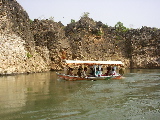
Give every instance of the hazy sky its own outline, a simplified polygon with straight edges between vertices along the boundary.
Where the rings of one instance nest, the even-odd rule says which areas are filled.
[[[29,15],[30,19],[34,19],[43,18],[47,19],[51,17],[52,16],[56,22],[60,21],[65,25],[69,24],[72,18],[73,19],[77,21],[78,21],[85,11],[86,12],[90,12],[89,17],[94,19],[96,21],[100,21],[110,26],[114,26],[118,21],[122,22],[126,27],[131,28],[129,27],[136,28],[141,28],[142,26],[155,27],[160,28],[160,0],[17,0],[20,4],[27,12]]]

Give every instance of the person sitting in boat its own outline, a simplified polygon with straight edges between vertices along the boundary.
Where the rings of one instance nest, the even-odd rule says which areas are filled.
[[[74,75],[73,72],[73,68],[70,68],[69,66],[68,70],[67,75],[69,75],[73,76]]]
[[[108,76],[109,75],[111,71],[111,67],[109,67],[111,66],[107,67],[107,72],[102,76]]]
[[[98,68],[96,68],[96,71],[95,76],[98,77],[99,75],[99,78],[102,74],[102,70],[101,66],[98,66]]]
[[[82,73],[82,77],[87,77],[86,71],[87,73],[87,67],[84,67],[84,69]]]
[[[99,73],[99,69],[97,68],[96,67],[95,77],[98,77]]]
[[[66,71],[67,71],[66,74],[69,75],[70,71],[70,67],[68,67]]]
[[[82,66],[79,66],[77,74],[79,77],[82,77],[82,70],[83,70]]]
[[[94,76],[95,72],[94,68],[92,67],[90,67],[90,73],[89,71],[90,76]]]
[[[116,75],[116,72],[114,68],[113,67],[109,74],[109,75],[113,75],[111,76]]]

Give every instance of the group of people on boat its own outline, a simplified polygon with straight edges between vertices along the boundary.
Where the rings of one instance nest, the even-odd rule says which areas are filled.
[[[77,74],[74,74],[73,72],[73,68],[70,68],[69,66],[68,70],[67,75],[76,76],[77,75],[79,77],[88,77],[86,76],[94,77],[109,76],[119,75],[120,74],[116,73],[116,67],[114,66],[115,67],[108,66],[107,68],[107,72],[103,74],[103,69],[101,65],[96,65],[90,66],[89,72],[88,70],[87,72],[88,69],[85,65],[83,68],[81,64],[78,68]],[[122,73],[121,71],[122,74],[120,75],[123,75],[124,71],[122,71],[121,67],[119,70],[119,73],[121,69]],[[89,73],[89,75],[86,74]]]
[[[116,71],[116,67],[112,67],[110,66],[108,67],[107,68],[107,72],[103,75],[107,76],[112,75],[116,75],[117,74]]]
[[[87,77],[87,67],[84,67],[84,68],[81,66],[79,66],[77,73],[78,76],[81,77]]]
[[[100,66],[99,66],[96,68],[91,69],[94,71],[96,69],[95,73],[91,74],[92,75],[97,77],[100,76],[110,76],[117,75],[116,71],[116,67],[110,67],[112,66],[107,67],[107,72],[103,74],[102,70],[103,72],[103,68]]]

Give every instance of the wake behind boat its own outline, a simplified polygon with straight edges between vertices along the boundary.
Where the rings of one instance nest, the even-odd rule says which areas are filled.
[[[56,73],[59,78],[65,80],[69,81],[86,80],[100,80],[117,79],[121,79],[124,77],[118,73],[115,72],[115,66],[123,66],[123,63],[120,61],[88,61],[72,60],[67,60],[64,62],[68,65],[66,66],[76,66],[80,65],[78,69],[78,70],[77,74],[73,74],[73,69],[69,67],[67,70],[67,74],[59,73],[58,72]],[[103,74],[102,73],[103,69],[102,71],[102,65],[104,66],[108,66],[107,69],[107,73]],[[87,67],[88,67],[93,71],[87,74]],[[84,68],[81,66],[85,66]]]

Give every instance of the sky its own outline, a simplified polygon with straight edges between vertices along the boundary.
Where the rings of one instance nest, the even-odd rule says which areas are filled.
[[[109,26],[114,26],[118,21],[122,22],[125,27],[130,28],[140,28],[143,26],[160,28],[160,0],[17,0],[17,2],[26,10],[31,20],[38,19],[48,19],[52,17],[54,17],[54,21],[57,22],[61,21],[63,23],[62,24],[66,25],[70,23],[72,18],[76,21],[78,21],[85,11],[89,13],[89,17],[96,21],[100,21],[105,24]]]

